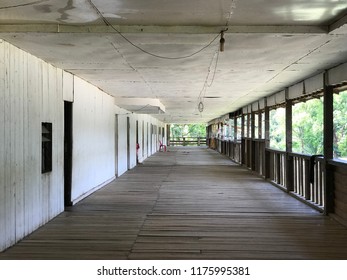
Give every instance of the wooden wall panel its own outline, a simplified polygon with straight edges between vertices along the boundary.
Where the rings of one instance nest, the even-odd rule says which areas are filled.
[[[61,121],[64,120],[64,103],[60,101],[63,100],[63,70],[56,68],[56,92],[55,96],[54,103],[59,105],[55,105],[55,113],[53,118],[53,122],[55,126],[55,130],[56,132],[53,136],[55,151],[53,160],[53,164],[56,171],[53,176],[55,176],[54,181],[58,187],[54,189],[53,201],[54,205],[54,210],[51,214],[51,216],[55,216],[64,210],[64,168],[60,168],[64,166],[64,141],[61,141],[61,137],[64,137],[64,122]]]
[[[75,86],[74,91],[73,128],[73,137],[74,141],[73,156],[72,189],[72,200],[75,203],[96,189],[107,181],[113,179],[115,175],[115,171],[114,119],[115,111],[113,98],[91,85],[81,79],[74,77]]]
[[[130,115],[130,125],[131,129],[130,134],[130,167],[131,169],[135,167],[136,165],[136,125],[137,115]]]
[[[0,251],[5,249],[6,238],[4,230],[6,227],[6,214],[5,185],[5,132],[6,130],[5,115],[5,59],[4,42],[0,39],[0,227],[1,231],[0,238]]]
[[[42,83],[40,73],[41,75],[41,62],[35,57],[31,55],[28,55],[28,74],[27,78],[28,82],[27,97],[28,102],[27,105],[27,117],[25,120],[25,138],[31,141],[25,141],[26,150],[25,161],[25,183],[27,191],[25,197],[26,232],[27,234],[31,232],[36,228],[43,224],[41,210],[40,190],[41,188],[41,161],[37,159],[41,152],[41,103],[42,101],[39,89]]]
[[[11,129],[11,143],[12,141],[11,150],[12,159],[11,161],[12,165],[11,172],[11,188],[14,192],[15,204],[15,214],[16,218],[15,220],[16,242],[24,236],[24,213],[23,209],[24,205],[24,157],[23,159],[24,151],[23,124],[24,120],[23,107],[23,86],[24,82],[23,71],[23,52],[14,46],[10,46],[11,57],[10,55],[11,60],[10,79],[11,83],[10,88],[11,102],[12,106],[11,111],[11,118],[14,126]]]
[[[0,157],[1,165],[0,173],[1,177],[0,182],[0,250],[7,248],[55,216],[63,210],[63,109],[62,86],[62,72],[33,56],[3,41],[0,44],[0,102],[0,132],[1,140],[0,149],[1,153]],[[54,134],[56,145],[53,150],[53,156],[55,164],[54,170],[48,175],[41,175],[41,123],[44,121],[54,122],[55,130]]]
[[[342,222],[347,225],[347,186],[346,181],[347,183],[347,166],[337,166],[336,165],[334,174],[335,190],[335,213]]]
[[[119,138],[118,147],[119,153],[118,162],[119,174],[127,170],[126,137],[126,120],[129,115],[131,119],[131,151],[131,168],[136,164],[136,120],[145,124],[145,140],[147,124],[159,126],[158,121],[147,115],[131,115],[126,111],[114,106],[113,98],[93,86],[78,78],[66,75],[59,69],[11,45],[4,41],[0,41],[0,181],[0,250],[3,250],[29,234],[64,210],[64,96],[73,97],[74,101],[74,119],[73,192],[75,198],[94,191],[104,183],[113,179],[115,174],[114,115],[119,112],[119,123],[118,130]],[[41,174],[41,122],[52,122],[53,132],[52,172]],[[156,151],[157,134],[148,135],[152,137],[153,151]],[[146,142],[144,156],[149,156]],[[139,133],[140,139],[143,134]]]
[[[14,175],[12,171],[13,163],[12,152],[13,148],[11,148],[12,140],[12,134],[13,136],[12,128],[14,124],[11,113],[12,106],[11,101],[11,89],[10,91],[11,80],[10,73],[11,75],[10,50],[10,45],[5,43],[5,54],[4,58],[5,62],[5,115],[5,135],[4,139],[5,147],[5,182],[4,186],[5,192],[5,235],[5,245],[8,246],[15,242],[15,218],[16,220],[15,213],[15,194],[13,188],[12,189],[13,183],[12,178]]]
[[[118,142],[118,175],[120,176],[126,172],[127,170],[127,115],[122,114],[119,114],[118,121],[118,133],[119,137]]]

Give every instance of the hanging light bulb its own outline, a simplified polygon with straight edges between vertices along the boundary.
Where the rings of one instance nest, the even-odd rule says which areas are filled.
[[[224,38],[224,31],[221,31],[220,47],[220,52],[223,52],[224,50],[225,39]]]
[[[198,105],[198,109],[200,113],[202,113],[204,109],[204,105],[202,101],[200,101]]]

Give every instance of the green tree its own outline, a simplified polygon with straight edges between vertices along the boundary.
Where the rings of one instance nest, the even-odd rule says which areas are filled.
[[[286,148],[285,139],[285,109],[283,108],[278,108],[270,111],[270,147],[274,149],[283,150],[287,149]]]
[[[171,124],[170,127],[171,138],[184,137],[206,137],[206,125],[204,124]]]
[[[334,95],[334,133],[333,137],[334,153],[334,157],[338,158],[342,158],[347,160],[347,113],[346,115],[347,109],[347,91],[344,91]]]
[[[293,122],[292,126],[293,140],[293,151],[299,153],[310,154],[310,155],[323,153],[323,98],[318,99],[312,99],[308,101],[299,103],[293,106]]]

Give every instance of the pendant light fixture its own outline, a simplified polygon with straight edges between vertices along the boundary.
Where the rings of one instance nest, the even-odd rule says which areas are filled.
[[[220,46],[220,52],[223,52],[224,50],[225,39],[224,38],[224,31],[221,31]]]

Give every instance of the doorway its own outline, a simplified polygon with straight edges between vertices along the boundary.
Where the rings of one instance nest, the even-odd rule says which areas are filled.
[[[140,147],[139,142],[139,122],[140,121],[136,120],[136,164],[140,163],[139,162],[139,151]]]
[[[127,169],[130,170],[130,117],[127,117]]]
[[[72,204],[71,198],[72,182],[72,161],[73,153],[72,155],[73,149],[73,102],[64,101],[64,206],[71,206]]]
[[[116,114],[115,117],[115,176],[117,179],[118,175],[118,143],[119,139],[118,132],[118,114]]]

